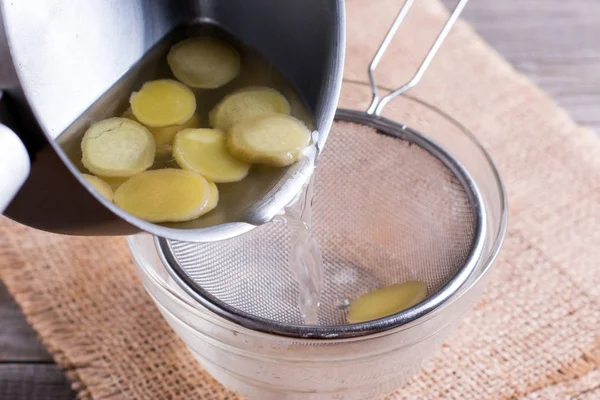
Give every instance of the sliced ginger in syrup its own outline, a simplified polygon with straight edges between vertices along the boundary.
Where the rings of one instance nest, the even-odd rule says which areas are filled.
[[[188,129],[180,132],[176,135],[173,146],[173,155],[178,164],[181,168],[195,171],[212,181],[217,183],[236,182],[246,177],[250,168],[250,165],[233,157],[229,152],[226,145],[226,136],[222,131],[214,129]]]
[[[227,132],[231,127],[244,120],[263,115],[274,113],[290,114],[290,105],[286,98],[279,92],[274,89],[266,87],[250,87],[233,92],[222,99],[213,109],[209,114],[209,122],[212,127]]]
[[[219,192],[217,187],[215,183],[209,181],[210,189],[210,196],[207,205],[203,211],[200,215],[201,216],[206,214],[216,208],[218,204],[219,198]]]
[[[310,139],[310,131],[301,121],[289,115],[277,114],[270,114],[245,120],[232,127],[228,133],[227,145],[232,155],[239,159],[252,164],[262,164],[282,167],[290,165],[300,159],[303,150],[308,146]]]
[[[139,122],[149,127],[164,127],[184,124],[191,119],[195,112],[196,108],[196,101],[194,93],[188,87],[181,83],[174,80],[166,79],[162,79],[146,82],[139,91],[131,94],[130,99],[130,104],[132,113]]]
[[[128,177],[106,177],[101,176],[97,177],[99,178],[108,184],[111,188],[113,192],[120,187],[123,183],[129,179]]]
[[[201,124],[201,118],[195,113],[189,120],[182,124],[162,127],[147,127],[154,137],[157,148],[157,153],[163,152],[167,152],[171,153],[172,149],[171,146],[173,142],[175,135],[182,130],[186,129],[199,128]],[[139,122],[129,107],[123,114],[123,118],[127,118]]]
[[[230,45],[220,40],[210,37],[194,37],[182,41],[174,45],[170,50],[167,56],[167,61],[174,76],[180,81],[193,88],[214,89],[223,86],[232,80],[239,74],[241,65],[239,52]]]
[[[98,176],[113,177],[130,177],[147,169],[152,165],[155,155],[155,144],[153,136],[144,126],[125,118],[112,118],[93,123],[85,133],[81,142],[82,156],[82,163],[86,169]]]
[[[169,222],[179,222],[193,220],[204,214],[211,203],[212,188],[209,182],[201,175],[192,171],[176,169],[162,169],[143,172],[131,178],[120,186],[114,194],[114,203],[124,210],[141,219],[154,223]]]
[[[87,182],[104,197],[108,200],[112,202],[113,200],[113,190],[109,184],[103,180],[95,176],[83,173],[82,175]]]
[[[197,37],[187,39],[173,46],[167,57],[167,61],[176,79],[160,79],[147,82],[129,97],[130,107],[121,118],[110,118],[92,125],[82,140],[82,163],[92,175],[84,174],[84,178],[97,190],[126,211],[150,222],[175,222],[192,220],[217,208],[219,193],[216,183],[239,181],[247,176],[252,163],[280,166],[285,166],[297,161],[310,140],[310,132],[302,122],[290,116],[290,103],[279,91],[267,87],[253,86],[237,90],[222,99],[208,115],[210,125],[217,129],[199,129],[202,123],[196,111],[196,98],[191,88],[215,89],[227,84],[239,74],[241,65],[240,55],[234,46],[212,37]],[[236,134],[226,134],[230,129]],[[177,170],[175,162],[183,169]]]

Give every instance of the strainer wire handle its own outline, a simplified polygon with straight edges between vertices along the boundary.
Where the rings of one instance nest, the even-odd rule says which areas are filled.
[[[368,73],[372,95],[372,101],[367,111],[368,114],[379,115],[387,103],[418,84],[446,37],[467,4],[468,0],[460,0],[452,12],[449,18],[416,72],[410,80],[399,88],[393,91],[382,98],[380,98],[374,75],[376,68],[400,26],[404,20],[415,0],[406,0],[372,60],[369,66]]]

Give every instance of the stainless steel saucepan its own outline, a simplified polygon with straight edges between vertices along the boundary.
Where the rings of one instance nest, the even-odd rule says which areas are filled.
[[[123,235],[144,231],[166,238],[189,241],[213,241],[238,235],[266,222],[293,199],[312,172],[312,162],[301,162],[279,172],[261,172],[245,186],[253,188],[250,192],[238,193],[233,189],[225,187],[219,213],[196,221],[165,226],[147,223],[126,213],[97,195],[80,175],[65,150],[73,138],[93,121],[107,117],[115,111],[125,92],[129,93],[137,88],[144,73],[139,67],[139,61],[149,54],[167,37],[175,32],[200,26],[217,26],[250,47],[258,50],[295,88],[314,118],[319,144],[324,144],[333,119],[341,85],[345,38],[343,0],[188,0],[121,1],[117,0],[0,0],[0,88],[4,91],[0,101],[0,210],[9,218],[32,227],[57,233],[83,235]]]

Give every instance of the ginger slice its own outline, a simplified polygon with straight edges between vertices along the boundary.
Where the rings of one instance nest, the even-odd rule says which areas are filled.
[[[226,142],[226,136],[222,131],[214,129],[188,129],[180,132],[176,135],[173,146],[173,155],[178,164],[181,168],[195,171],[212,181],[218,183],[233,182],[238,181],[246,177],[250,168],[250,165],[233,157],[227,149]]]
[[[113,190],[109,184],[101,179],[95,176],[83,173],[81,174],[91,186],[96,190],[104,197],[108,200],[112,202],[113,200]]]
[[[286,98],[279,92],[274,89],[266,87],[252,87],[236,91],[223,98],[213,109],[209,114],[209,122],[212,127],[227,132],[231,127],[244,120],[263,115],[273,113],[290,114],[290,105]]]
[[[107,177],[129,177],[148,169],[153,163],[155,155],[155,144],[152,134],[143,126],[133,121],[123,118],[110,118],[93,124],[85,133],[81,142],[82,156],[82,164],[95,175]]]
[[[242,121],[231,128],[228,134],[227,144],[232,156],[249,163],[263,164],[282,167],[290,165],[300,159],[303,150],[310,142],[310,131],[301,121],[289,115],[277,114],[271,114]]]
[[[171,148],[175,135],[180,131],[186,129],[199,128],[201,124],[201,118],[195,113],[188,121],[182,124],[163,127],[148,127],[148,130],[153,134],[157,147],[157,152],[171,152]],[[127,118],[139,122],[129,107],[123,114],[123,118]]]
[[[218,189],[215,183],[209,181],[210,189],[210,196],[207,205],[201,214],[201,216],[206,214],[216,208],[218,204],[219,198],[219,194]]]
[[[138,92],[134,92],[130,97],[130,102],[132,113],[139,122],[149,127],[163,127],[183,124],[190,120],[194,114],[196,109],[196,101],[193,91],[181,83],[174,80],[164,79],[146,82]]]
[[[235,78],[240,73],[240,56],[237,50],[228,44],[212,37],[194,37],[175,44],[170,50],[167,56],[167,61],[175,77],[182,82],[193,88],[214,89],[223,86]]]
[[[427,288],[425,283],[418,281],[411,281],[400,284],[394,284],[381,289],[374,290],[358,298],[351,303],[347,316],[348,323],[359,323],[373,320],[385,317],[394,314],[411,307],[417,304],[425,299],[427,295]]]
[[[99,176],[101,177],[97,177],[102,180],[108,184],[111,188],[113,192],[120,187],[123,183],[129,179],[129,177],[109,177]]]
[[[207,180],[199,174],[191,171],[175,169],[163,169],[159,170],[152,170],[141,173],[133,177],[121,185],[114,194],[114,203],[124,210],[137,217],[144,220],[157,223],[164,222],[179,222],[193,220],[204,214],[210,203],[211,193],[211,186]]]

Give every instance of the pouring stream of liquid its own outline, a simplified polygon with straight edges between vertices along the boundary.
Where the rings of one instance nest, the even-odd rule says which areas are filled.
[[[289,267],[299,285],[299,294],[298,305],[306,325],[318,325],[318,310],[323,283],[323,262],[320,248],[312,231],[312,208],[315,172],[313,172],[310,179],[296,199],[285,210],[284,214],[274,220],[286,223],[291,231],[291,246],[289,258]],[[314,161],[320,150],[314,145],[307,149]],[[315,139],[316,131],[313,135],[313,143],[317,143]]]

